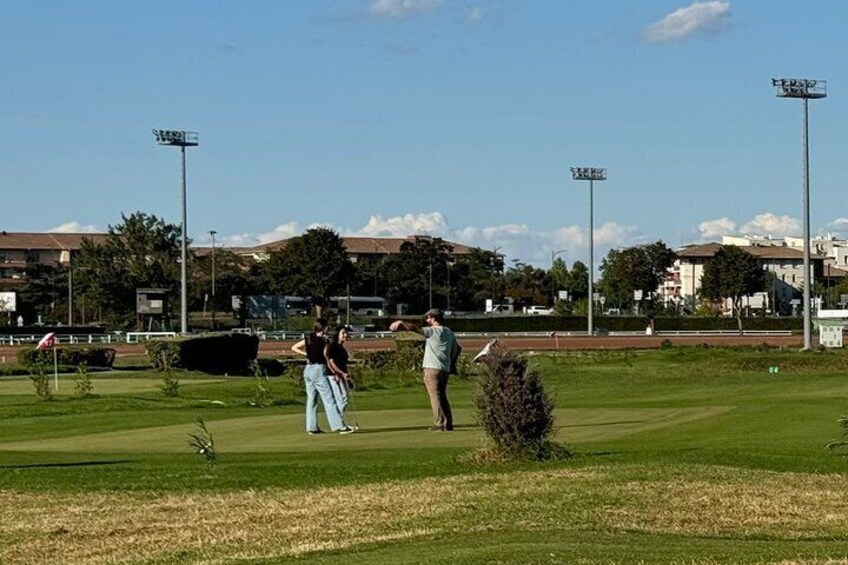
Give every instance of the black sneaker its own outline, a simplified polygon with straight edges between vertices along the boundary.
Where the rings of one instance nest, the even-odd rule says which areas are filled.
[[[317,430],[309,430],[306,432],[310,435],[314,435],[321,434],[325,433],[320,429],[315,429]]]

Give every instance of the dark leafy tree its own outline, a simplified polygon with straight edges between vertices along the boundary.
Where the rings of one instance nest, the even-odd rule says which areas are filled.
[[[30,262],[26,265],[25,276],[25,282],[22,287],[13,289],[17,294],[17,314],[22,315],[27,325],[35,323],[40,319],[45,324],[55,324],[67,319],[68,270],[54,266],[42,264],[35,262]]]
[[[657,305],[657,291],[668,276],[669,269],[673,266],[676,257],[674,252],[661,241],[650,244],[628,248],[621,250],[611,250],[601,265],[602,279],[599,285],[606,298],[621,307],[628,303],[628,299],[633,300],[634,291],[641,291],[640,306],[648,318],[652,328]]]
[[[215,253],[215,303],[212,302],[212,257],[211,253],[199,257],[195,256],[191,264],[189,305],[191,310],[198,311],[203,309],[230,312],[233,296],[243,297],[251,293],[253,289],[253,282],[250,276],[250,267],[245,260],[228,249],[216,248]]]
[[[738,322],[739,331],[742,332],[742,298],[763,290],[765,283],[765,273],[755,257],[737,246],[729,245],[723,245],[712,259],[705,264],[701,280],[701,296],[712,301],[717,301],[731,298],[733,305],[733,310]]]
[[[168,290],[172,300],[170,304],[172,311],[179,308],[180,254],[179,238],[180,232],[179,226],[167,223],[153,215],[137,212],[129,216],[122,216],[122,223],[109,227],[109,236],[105,243],[99,244],[87,239],[83,240],[80,251],[74,258],[74,270],[75,286],[88,302],[96,305],[100,319],[121,327],[131,327],[135,318],[136,289],[141,288],[162,288]]]
[[[546,271],[517,261],[514,266],[508,269],[504,277],[505,291],[506,295],[513,298],[516,306],[520,308],[532,305],[551,305],[551,296],[550,292],[551,284]]]
[[[430,307],[431,290],[433,298],[433,306],[444,306],[443,300],[446,295],[447,268],[453,248],[440,238],[419,237],[411,241],[407,241],[402,244],[399,253],[389,256],[385,261],[387,299],[392,304],[406,304],[410,313],[422,313]]]
[[[354,282],[354,268],[347,254],[343,239],[334,231],[324,227],[310,229],[300,236],[291,238],[283,248],[270,254],[269,260],[262,265],[263,277],[271,290],[280,295],[292,295],[309,297],[317,307],[323,308],[331,296],[344,294],[349,283]]]

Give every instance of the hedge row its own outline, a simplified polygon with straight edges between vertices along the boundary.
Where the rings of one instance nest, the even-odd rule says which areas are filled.
[[[115,359],[116,350],[111,348],[97,347],[70,347],[61,347],[56,349],[58,365],[76,367],[81,364],[90,367],[112,367]],[[53,365],[54,360],[52,350],[46,350],[40,351],[33,348],[27,348],[18,350],[17,357],[18,363],[25,367],[31,367],[36,364],[44,364]]]
[[[585,331],[587,326],[587,317],[543,316],[488,316],[472,318],[448,318],[445,325],[458,332],[500,332]],[[694,317],[669,317],[655,319],[655,330],[660,331],[687,331],[734,330],[738,327],[736,318]],[[647,319],[642,316],[599,316],[594,319],[594,327],[614,331],[644,331],[647,325]],[[802,330],[802,319],[795,317],[757,318],[743,318],[743,328],[750,330]],[[394,318],[378,318],[373,321],[377,330],[386,330]],[[415,323],[420,323],[420,318],[409,319]]]
[[[179,368],[215,374],[252,374],[251,363],[257,359],[259,340],[256,335],[234,334],[217,334],[213,335],[185,339],[149,341],[146,345],[146,350],[152,366],[156,369]]]

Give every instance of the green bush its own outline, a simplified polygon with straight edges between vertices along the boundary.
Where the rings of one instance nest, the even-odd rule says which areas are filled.
[[[70,346],[57,348],[57,360],[59,365],[71,366],[75,368],[82,364],[88,367],[112,367],[116,356],[116,350],[111,348],[97,347],[78,347]],[[17,362],[24,367],[31,367],[39,363],[47,365],[53,365],[53,352],[49,350],[40,351],[33,348],[28,348],[17,351]]]
[[[171,367],[216,374],[252,375],[251,364],[257,358],[259,341],[257,336],[238,334],[216,334],[178,340],[163,340],[151,341],[146,344],[146,350],[152,366],[158,370],[167,370]]]
[[[490,316],[470,318],[448,318],[446,325],[456,332],[542,332],[547,331],[570,332],[585,332],[587,325],[586,317],[576,316]],[[692,317],[667,317],[655,318],[655,330],[659,331],[738,330],[736,318]],[[647,325],[647,318],[643,316],[598,316],[594,318],[594,327],[614,331],[631,331],[644,332]],[[743,319],[743,328],[749,330],[801,330],[802,318],[781,317],[777,318],[766,318],[752,317]],[[393,318],[378,318],[374,320],[375,330],[386,330]],[[409,320],[419,321],[417,317]]]
[[[527,359],[517,355],[496,344],[484,358],[478,380],[478,389],[475,401],[479,421],[498,454],[511,459],[543,460],[553,458],[563,458],[570,455],[567,449],[553,443],[548,439],[553,427],[553,403],[536,372],[528,368]]]

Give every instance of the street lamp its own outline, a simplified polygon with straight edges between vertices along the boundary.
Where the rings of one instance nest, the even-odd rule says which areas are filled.
[[[189,132],[178,130],[168,130],[152,129],[158,145],[176,146],[181,148],[181,270],[181,334],[188,334],[187,293],[187,231],[186,208],[186,181],[185,148],[198,145],[198,134],[194,132]]]
[[[590,185],[589,214],[589,262],[588,285],[588,335],[593,336],[593,310],[594,306],[593,275],[594,266],[593,257],[593,182],[606,180],[606,169],[602,168],[584,167],[570,167],[573,180],[588,180]]]
[[[214,230],[210,230],[209,233],[211,237],[212,241],[211,268],[211,294],[212,316],[212,330],[216,331],[216,299],[215,301],[216,293],[216,258],[215,235],[218,233]]]
[[[827,96],[827,82],[823,80],[797,79],[772,79],[772,84],[776,89],[776,95],[780,98],[798,98],[803,100],[803,225],[804,251],[803,257],[804,277],[803,299],[804,305],[803,313],[804,349],[807,350],[811,349],[811,292],[810,233],[809,188],[809,152],[808,129],[808,100],[824,98]]]

